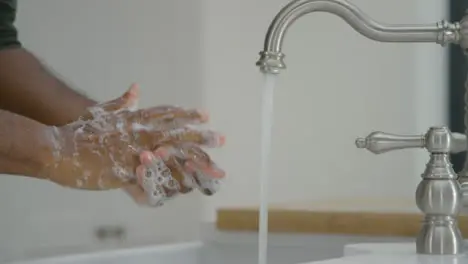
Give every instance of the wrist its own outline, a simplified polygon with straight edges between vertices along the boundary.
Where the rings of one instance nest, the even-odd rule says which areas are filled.
[[[41,178],[44,169],[54,159],[52,154],[54,148],[51,128],[42,124],[22,116],[11,113],[7,111],[0,111],[0,173],[12,174],[17,175]]]
[[[42,132],[38,134],[37,142],[40,144],[37,147],[38,150],[31,158],[33,165],[38,173],[35,176],[39,178],[46,179],[53,179],[54,172],[58,169],[59,162],[62,154],[60,150],[61,148],[62,142],[59,128],[52,126],[46,126]]]

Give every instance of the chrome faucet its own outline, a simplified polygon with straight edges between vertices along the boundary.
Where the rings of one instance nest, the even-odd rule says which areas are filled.
[[[431,127],[425,135],[413,136],[396,135],[382,132],[374,132],[365,138],[358,138],[355,145],[359,148],[364,148],[375,154],[379,154],[394,150],[413,148],[424,148],[431,154],[425,169],[421,176],[422,180],[419,184],[416,191],[416,204],[424,215],[422,226],[416,240],[416,252],[422,254],[460,254],[463,249],[463,239],[457,224],[457,217],[462,207],[462,188],[449,160],[449,154],[465,151],[467,146],[466,136],[458,133],[451,133],[447,127]]]
[[[457,175],[454,171],[449,159],[449,154],[466,151],[468,147],[467,143],[468,129],[468,78],[465,87],[466,91],[465,134],[453,133],[446,127],[431,127],[424,135],[412,136],[397,135],[375,131],[365,138],[360,138],[355,141],[357,148],[364,148],[375,154],[379,154],[394,150],[412,148],[425,148],[430,154],[430,158],[422,175],[422,180],[416,191],[416,204],[424,215],[421,229],[416,239],[416,254],[453,255],[463,253],[463,239],[457,223],[457,217],[464,204],[464,196],[468,196],[468,154],[463,170]],[[355,30],[365,37],[380,42],[393,42],[412,43],[419,42],[434,43],[444,46],[451,44],[458,44],[468,57],[468,14],[459,22],[452,23],[444,21],[426,25],[389,25],[378,22],[369,17],[356,6],[344,0],[293,0],[281,9],[269,26],[264,43],[264,49],[260,53],[260,58],[256,64],[264,74],[278,74],[286,67],[282,50],[283,41],[289,27],[299,18],[304,15],[315,12],[325,12],[334,14],[340,17]]]

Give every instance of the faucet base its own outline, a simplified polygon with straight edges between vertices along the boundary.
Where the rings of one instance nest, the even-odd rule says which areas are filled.
[[[416,250],[417,254],[434,255],[457,255],[463,253],[463,239],[460,231],[458,227],[457,222],[454,218],[450,218],[440,219],[440,217],[426,216],[421,230],[416,240]]]
[[[464,199],[464,191],[450,161],[449,154],[466,150],[466,136],[459,134],[453,133],[446,127],[437,127],[433,126],[422,136],[407,136],[378,132],[374,132],[365,138],[357,141],[357,147],[366,149],[375,154],[385,153],[394,150],[409,148],[424,148],[431,154],[424,171],[421,175],[421,180],[416,189],[415,198],[417,206],[424,215],[422,227],[416,240],[416,253],[426,255],[456,255],[463,252],[463,239],[456,219],[463,207]]]

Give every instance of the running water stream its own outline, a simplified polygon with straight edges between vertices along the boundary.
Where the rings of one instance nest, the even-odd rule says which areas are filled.
[[[259,237],[258,244],[259,248],[258,257],[258,264],[267,264],[268,238],[268,192],[269,186],[270,164],[271,147],[273,122],[273,112],[274,88],[276,80],[276,76],[273,74],[264,74],[265,82],[262,94],[261,119],[261,138],[260,185],[260,198],[259,221]]]

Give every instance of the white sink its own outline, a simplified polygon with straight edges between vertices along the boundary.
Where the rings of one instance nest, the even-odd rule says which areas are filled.
[[[96,253],[78,254],[30,261],[16,262],[10,264],[129,264],[133,263],[144,264],[217,264],[221,263],[228,264],[249,263],[256,264],[256,259],[248,257],[247,263],[245,254],[239,254],[242,252],[246,252],[244,248],[237,251],[231,247],[221,248],[212,245],[208,245],[201,242],[195,242],[191,243],[185,243],[129,249],[105,251]],[[407,243],[364,243],[346,246],[345,257],[331,257],[327,260],[318,261],[311,256],[309,261],[299,261],[291,256],[304,254],[306,250],[310,253],[312,252],[303,248],[298,251],[292,248],[272,249],[273,253],[269,259],[269,263],[288,264],[298,263],[303,264],[392,264],[396,263],[403,264],[419,264],[423,263],[446,264],[451,264],[468,263],[468,258],[466,255],[456,256],[419,256],[413,252],[414,245]]]
[[[344,251],[345,257],[309,263],[313,264],[393,264],[461,264],[468,263],[468,255],[464,253],[459,255],[418,255],[415,251],[415,244],[404,242],[402,243],[365,243],[346,245]]]
[[[257,249],[256,245],[246,244],[227,244],[194,242],[192,243],[184,243],[135,248],[131,249],[119,249],[80,254],[69,254],[65,256],[47,258],[24,261],[9,262],[8,264],[115,264],[130,264],[132,263],[145,264],[217,264],[221,263],[226,264],[257,264]],[[294,264],[323,259],[333,258],[333,256],[323,255],[328,253],[322,248],[315,251],[310,248],[293,246],[283,246],[269,246],[269,264]]]
[[[194,242],[138,247],[123,249],[111,249],[88,253],[76,254],[67,254],[63,256],[44,258],[34,258],[34,260],[26,260],[6,263],[8,264],[126,264],[136,263],[141,264],[238,264],[257,264],[258,244],[256,233],[235,233],[222,233],[207,240]],[[394,241],[393,239],[383,238],[371,238],[342,236],[316,235],[270,234],[269,238],[268,257],[268,264],[287,264],[310,263],[317,261],[343,257],[343,247],[348,244],[365,243],[380,241]]]
[[[104,251],[92,253],[69,255],[60,257],[46,258],[37,260],[27,261],[13,262],[10,264],[105,264],[109,263],[116,264],[128,264],[132,263],[145,264],[165,263],[176,264],[198,264],[201,250],[203,248],[203,244],[199,242],[192,243],[182,243],[178,244],[157,246],[129,249],[124,249]]]

